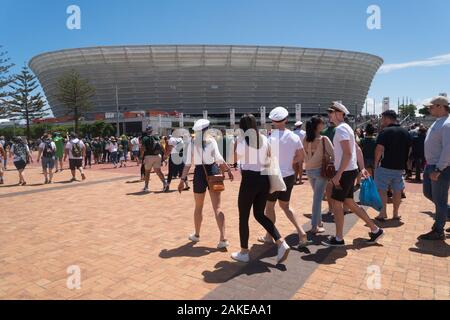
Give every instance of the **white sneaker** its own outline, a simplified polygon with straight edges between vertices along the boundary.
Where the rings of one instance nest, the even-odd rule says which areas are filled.
[[[287,258],[289,254],[290,248],[286,241],[282,241],[284,242],[278,247],[277,262],[277,263],[281,263],[285,261]]]
[[[195,235],[196,234],[191,234],[188,239],[191,241],[196,243],[200,241],[200,238]]]
[[[224,249],[228,247],[229,246],[229,242],[226,240],[224,241],[220,241],[217,246],[217,249]]]
[[[144,192],[148,192],[149,191],[148,187],[145,187],[141,190]]]
[[[231,258],[236,261],[246,263],[248,263],[250,259],[249,258],[249,254],[243,254],[240,252],[235,252],[231,254]]]

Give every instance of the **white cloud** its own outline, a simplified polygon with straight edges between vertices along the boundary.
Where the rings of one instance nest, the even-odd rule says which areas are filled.
[[[419,67],[432,67],[450,64],[450,54],[444,54],[446,55],[441,55],[430,58],[423,60],[413,61],[404,63],[392,64],[385,64],[380,68],[379,73],[388,73],[394,71],[408,68]]]

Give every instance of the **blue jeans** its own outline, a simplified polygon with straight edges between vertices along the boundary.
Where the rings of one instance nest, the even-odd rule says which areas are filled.
[[[430,173],[432,173],[436,167],[435,165],[427,165],[424,172],[423,183],[423,192],[426,198],[427,198],[434,203],[436,208],[435,221],[433,228],[436,232],[443,233],[449,210],[448,205],[448,192],[450,184],[450,167],[448,167],[443,171],[439,177],[438,181],[432,181],[430,178]]]
[[[113,163],[111,164],[117,165],[118,161],[118,152],[111,152],[110,157],[110,161]]]
[[[328,182],[329,181],[321,176],[321,168],[315,169],[306,170],[306,173],[313,189],[313,199],[312,214],[312,218],[311,222],[313,228],[318,227],[322,222],[322,209],[321,207],[323,196]]]

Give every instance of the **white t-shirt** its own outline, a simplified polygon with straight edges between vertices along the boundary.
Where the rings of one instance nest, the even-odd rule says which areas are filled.
[[[302,143],[303,143],[303,141],[306,135],[306,132],[305,131],[300,129],[301,130],[294,130],[294,133],[299,136]]]
[[[83,141],[82,141],[77,138],[76,139],[70,140],[67,143],[65,149],[69,150],[69,159],[83,159],[83,155],[82,155],[79,157],[74,157],[72,153],[72,148],[73,144],[77,144],[78,143],[82,150],[83,149],[85,148]]]
[[[181,138],[171,137],[168,141],[168,145],[172,146],[171,154],[178,154],[181,149],[181,146],[178,145],[181,143],[183,143],[183,139]]]
[[[206,144],[204,150],[202,147],[200,142],[194,146],[195,140],[192,141],[188,144],[186,152],[187,155],[185,164],[188,165],[195,164],[193,165],[211,164],[216,163],[220,164],[224,163],[224,159],[220,153],[216,139],[210,138],[205,141]]]
[[[266,136],[260,135],[260,147],[259,149],[249,146],[246,142],[244,138],[238,139],[236,149],[238,163],[239,163],[241,170],[247,170],[251,171],[260,172],[267,168],[268,162],[268,140]]]
[[[334,152],[335,166],[336,170],[340,169],[341,162],[343,155],[343,150],[340,143],[342,141],[350,141],[350,147],[352,151],[352,157],[347,167],[344,171],[352,171],[358,169],[357,161],[357,157],[355,141],[355,136],[353,131],[351,127],[346,123],[342,123],[336,127],[335,133],[333,141],[334,148]]]
[[[118,152],[118,143],[116,142],[110,142],[109,147],[109,149],[108,149],[111,153],[114,152]]]
[[[293,168],[293,161],[295,157],[297,150],[303,149],[303,145],[300,139],[300,137],[288,129],[283,130],[273,130],[269,139],[269,143],[271,147],[271,152],[272,156],[276,156],[279,162],[280,166],[281,173],[283,178],[291,176],[295,174],[295,170]]]
[[[132,151],[139,151],[139,139],[136,137],[132,139],[131,142],[132,147]]]
[[[39,149],[43,152],[46,147],[46,143],[44,142],[43,142],[39,145]],[[53,151],[54,152],[56,152],[56,144],[52,141],[51,140],[50,144]]]

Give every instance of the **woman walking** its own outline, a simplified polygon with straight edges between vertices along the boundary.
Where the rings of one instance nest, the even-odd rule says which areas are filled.
[[[10,150],[10,157],[13,157],[13,162],[15,166],[18,171],[19,177],[19,185],[26,186],[26,182],[24,178],[23,171],[25,170],[26,166],[29,162],[33,163],[31,152],[29,146],[25,143],[21,137],[17,137],[14,142]]]
[[[328,181],[326,178],[321,175],[323,162],[324,158],[329,159],[334,159],[333,146],[329,138],[325,136],[321,136],[321,133],[324,128],[324,120],[319,116],[313,116],[306,124],[306,136],[304,141],[305,157],[305,167],[307,175],[313,190],[312,220],[311,220],[312,228],[310,232],[313,234],[321,233],[325,232],[322,221],[322,210],[321,206],[322,200]]]
[[[252,207],[255,218],[264,228],[276,242],[278,246],[277,262],[280,263],[286,260],[289,253],[290,248],[286,242],[281,236],[273,223],[269,218],[265,216],[265,208],[270,188],[269,179],[266,171],[269,163],[270,149],[267,138],[259,133],[257,127],[256,118],[251,114],[245,114],[240,121],[240,128],[243,134],[237,141],[236,150],[236,157],[240,165],[242,177],[238,198],[239,218],[239,228],[241,247],[241,251],[233,253],[231,256],[234,260],[241,262],[249,262],[249,251],[248,247],[249,233],[249,221],[250,211]]]
[[[186,163],[180,182],[178,186],[179,193],[184,189],[191,164],[195,165],[193,185],[195,204],[194,216],[195,232],[189,236],[189,240],[196,243],[200,241],[200,232],[203,215],[202,213],[205,199],[206,191],[208,189],[217,224],[220,232],[220,238],[217,247],[219,249],[227,248],[229,244],[225,236],[225,216],[221,208],[221,192],[209,189],[207,177],[219,174],[219,164],[222,173],[227,172],[230,180],[234,178],[230,168],[225,162],[219,151],[217,141],[207,133],[210,123],[207,119],[199,119],[194,125],[193,129],[196,133],[194,141],[188,144],[186,152],[187,152]]]
[[[118,145],[117,141],[115,137],[112,137],[110,141],[109,147],[110,157],[111,161],[114,166],[114,168],[117,168],[118,160]]]

